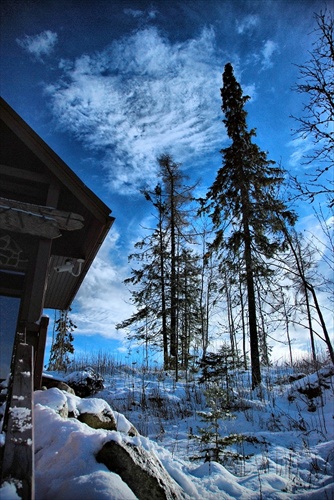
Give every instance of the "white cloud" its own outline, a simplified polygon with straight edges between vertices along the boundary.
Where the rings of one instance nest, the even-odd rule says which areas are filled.
[[[277,43],[271,40],[267,40],[264,44],[264,46],[262,50],[262,65],[263,69],[267,69],[273,66],[272,58],[273,58],[274,53],[278,51],[279,50],[278,45]]]
[[[244,33],[253,31],[253,27],[254,28],[259,25],[259,23],[260,19],[258,15],[248,15],[245,17],[240,21],[236,20],[236,25],[237,33],[240,34],[244,34]]]
[[[313,148],[313,144],[309,138],[305,138],[301,135],[288,143],[287,146],[293,147],[294,151],[291,154],[289,160],[289,166],[300,171],[301,165],[303,165],[303,169],[311,168],[305,165],[305,159],[307,155]]]
[[[140,17],[144,15],[144,11],[138,9],[134,9],[128,8],[126,10],[125,8],[123,12],[127,15],[129,15],[135,18]]]
[[[158,11],[154,9],[152,9],[148,11],[148,18],[151,19],[155,19],[158,13]]]
[[[145,10],[126,8],[123,12],[127,15],[131,16],[135,18],[147,18],[148,20],[155,19],[158,12],[157,10],[151,9],[147,11]]]
[[[244,85],[243,88],[243,94],[249,96],[251,99],[251,101],[249,102],[253,103],[257,100],[258,96],[257,94],[256,85],[255,84],[252,84],[248,85]]]
[[[23,39],[15,39],[19,46],[20,46],[30,54],[40,61],[43,60],[42,56],[49,56],[52,52],[58,40],[58,34],[49,30],[47,30],[35,35],[31,36],[26,34]]]
[[[214,32],[210,29],[204,29],[198,38],[173,44],[159,33],[157,29],[151,27],[136,32],[115,42],[104,51],[91,55],[84,55],[73,61],[62,61],[60,67],[63,71],[63,77],[56,83],[47,87],[46,92],[50,96],[53,111],[62,127],[71,132],[88,147],[105,152],[104,165],[111,188],[129,193],[150,180],[154,182],[156,171],[156,157],[163,152],[169,151],[180,162],[195,155],[217,150],[221,147],[224,131],[222,124],[220,92],[223,64],[217,54]]]
[[[123,280],[128,277],[129,271],[128,267],[122,267],[119,262],[115,263],[116,256],[118,251],[117,246],[119,235],[113,230],[108,235],[92,265],[76,297],[74,305],[74,311],[71,316],[78,328],[75,335],[91,336],[97,334],[109,339],[120,340],[124,337],[124,332],[116,331],[115,325],[130,316],[132,312],[132,307],[129,303],[129,292],[122,284]]]

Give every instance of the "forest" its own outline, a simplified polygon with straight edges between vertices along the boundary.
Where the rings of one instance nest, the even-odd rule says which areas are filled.
[[[157,499],[285,499],[293,497],[297,500],[333,498],[333,438],[334,354],[332,341],[333,267],[333,178],[334,54],[332,14],[325,10],[316,15],[318,37],[308,61],[299,68],[301,78],[293,89],[305,97],[304,115],[296,117],[296,136],[312,140],[313,148],[304,159],[307,177],[294,177],[256,144],[256,130],[248,126],[247,97],[236,77],[232,63],[225,64],[221,91],[223,120],[229,142],[221,151],[222,164],[211,187],[199,197],[198,184],[191,184],[176,159],[167,152],[157,158],[160,174],[154,189],[142,189],[142,195],[151,208],[153,225],[143,228],[144,233],[129,256],[129,277],[124,281],[130,292],[134,313],[117,325],[131,343],[143,349],[142,363],[121,364],[108,352],[90,353],[85,357],[77,356],[74,347],[76,326],[69,311],[61,311],[55,321],[50,357],[44,379],[55,383],[34,393],[36,428],[49,430],[35,433],[36,499],[58,498],[153,499],[152,492],[141,490],[148,479],[157,478],[165,489]],[[317,222],[317,233],[298,232],[298,206],[304,203],[312,204]],[[300,360],[294,350],[295,336],[302,330],[308,331],[310,356]],[[7,499],[17,498],[15,484],[4,483],[0,495]],[[273,362],[273,353],[277,344],[286,346],[287,358]],[[99,459],[107,444],[118,450],[108,462]],[[90,393],[78,393],[89,379],[99,383]],[[131,450],[130,474],[124,474],[129,462],[125,451]],[[152,366],[152,352],[157,354],[162,363]]]
[[[305,94],[305,116],[297,118],[299,136],[312,136],[315,151],[304,161],[311,166],[309,177],[303,182],[290,176],[281,166],[274,163],[255,143],[256,130],[248,130],[246,104],[249,99],[236,79],[231,63],[225,65],[221,92],[223,120],[231,144],[221,150],[222,165],[205,197],[195,198],[196,185],[190,185],[179,164],[168,153],[159,156],[160,178],[154,190],[143,190],[143,195],[152,207],[156,227],[146,228],[146,236],[135,244],[135,251],[129,257],[131,276],[124,281],[130,288],[136,312],[119,324],[118,328],[126,331],[129,338],[145,346],[147,355],[152,348],[162,352],[164,369],[173,369],[177,381],[179,368],[187,371],[194,358],[205,364],[224,364],[228,360],[232,368],[251,366],[253,388],[261,383],[261,366],[270,366],[271,354],[276,342],[287,345],[291,366],[293,362],[293,332],[296,327],[309,330],[311,358],[316,361],[318,344],[325,348],[330,360],[334,364],[334,352],[326,322],[330,316],[333,268],[333,180],[326,180],[333,167],[333,142],[332,119],[334,110],[332,70],[333,66],[333,19],[324,12],[317,16],[319,38],[309,61],[300,68],[303,83],[298,83],[295,90]],[[315,213],[323,234],[304,234],[296,230],[297,215],[296,204],[308,202],[322,201]],[[220,346],[217,353],[209,352],[215,344]]]
[[[301,78],[294,90],[305,96],[304,116],[294,117],[297,124],[295,135],[311,138],[315,148],[303,161],[309,168],[306,178],[293,177],[280,165],[275,164],[256,144],[256,129],[248,129],[246,105],[249,97],[244,95],[230,62],[225,65],[221,90],[223,121],[230,144],[221,150],[222,164],[212,185],[203,197],[196,196],[198,184],[191,185],[180,164],[168,152],[159,156],[159,179],[154,189],[144,189],[141,194],[151,206],[153,225],[143,229],[146,235],[134,245],[134,251],[129,257],[129,277],[124,281],[130,292],[135,312],[116,326],[136,345],[143,346],[147,363],[151,352],[160,353],[164,369],[173,370],[177,382],[179,370],[187,370],[196,362],[204,366],[229,364],[231,368],[251,368],[253,389],[261,383],[261,367],[270,365],[272,351],[278,343],[287,346],[289,361],[293,366],[294,333],[306,328],[309,333],[310,352],[314,363],[324,348],[330,361],[334,364],[334,355],[330,330],[333,283],[333,115],[334,111],[332,70],[333,66],[333,21],[331,12],[324,11],[316,15],[317,39],[309,60],[299,68]],[[70,362],[69,353],[73,353],[73,331],[75,326],[64,310],[56,322],[58,335],[53,339],[49,369],[63,369]],[[311,202],[322,234],[307,234],[297,230],[298,205]]]

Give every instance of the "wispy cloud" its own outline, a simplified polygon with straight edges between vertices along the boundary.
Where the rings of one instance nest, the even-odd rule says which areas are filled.
[[[60,67],[63,71],[63,76],[58,82],[46,88],[55,116],[63,128],[71,132],[88,147],[105,152],[104,165],[112,189],[130,192],[149,180],[153,181],[156,171],[156,156],[169,150],[178,161],[216,149],[221,145],[223,130],[221,123],[220,99],[221,75],[224,64],[216,48],[214,31],[206,28],[198,37],[182,43],[172,43],[155,28],[150,26],[114,42],[102,52],[82,56],[73,61],[62,61]]]
[[[135,18],[142,17],[144,15],[144,11],[143,10],[127,8],[128,9],[124,9],[123,13],[124,11],[125,14]]]
[[[287,146],[293,148],[293,151],[290,156],[289,161],[289,166],[296,170],[300,171],[302,165],[303,166],[303,170],[309,168],[313,168],[305,165],[305,161],[308,153],[312,150],[314,146],[310,139],[302,136],[298,136],[288,143]]]
[[[252,32],[255,27],[259,25],[260,19],[258,15],[248,15],[243,18],[243,19],[239,21],[238,19],[236,22],[236,29],[238,34],[243,34]]]
[[[127,15],[128,15],[135,18],[142,18],[150,20],[152,20],[156,18],[158,11],[154,9],[144,10],[125,8],[123,12]]]
[[[273,66],[273,62],[272,60],[274,53],[278,51],[279,49],[278,44],[275,42],[271,40],[267,40],[264,44],[264,46],[262,50],[262,65],[263,69],[267,69]]]
[[[57,33],[47,30],[35,35],[31,36],[27,35],[20,39],[16,39],[17,44],[30,54],[40,61],[43,61],[43,56],[49,56],[53,51],[58,39]]]

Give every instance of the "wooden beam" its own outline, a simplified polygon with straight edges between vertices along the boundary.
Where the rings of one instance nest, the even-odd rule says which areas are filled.
[[[47,334],[47,330],[49,322],[49,318],[46,316],[42,316],[39,327],[38,337],[37,341],[37,345],[35,351],[34,385],[35,390],[41,389],[42,371],[43,373],[44,357],[45,349]]]
[[[35,214],[20,211],[6,207],[0,206],[0,228],[9,231],[17,233],[28,234],[33,236],[37,236],[42,238],[53,239],[60,237],[61,233],[55,220],[50,218],[42,217]]]
[[[30,170],[26,170],[18,168],[11,166],[0,164],[0,175],[5,175],[9,177],[13,177],[22,180],[27,180],[39,183],[50,184],[50,177],[43,173],[34,172]]]
[[[21,306],[20,321],[24,323],[27,326],[32,323],[36,323],[40,320],[44,306],[44,299],[46,291],[47,280],[52,240],[40,239],[37,246],[37,252],[35,258],[34,265],[27,271],[25,282],[25,288]]]
[[[49,239],[53,239],[61,236],[61,230],[72,231],[80,229],[84,226],[84,220],[82,216],[76,213],[57,210],[55,208],[38,205],[0,197],[0,228],[16,232],[33,235]],[[52,194],[52,185],[49,189],[49,194]]]
[[[2,482],[12,482],[18,485],[18,495],[25,500],[29,500],[34,498],[34,443],[33,420],[33,346],[19,342],[16,349],[14,363],[12,389],[10,399],[7,403],[7,414],[6,437],[3,455],[2,469],[1,478]]]

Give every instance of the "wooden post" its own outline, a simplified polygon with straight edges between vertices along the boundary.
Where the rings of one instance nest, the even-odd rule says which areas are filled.
[[[39,329],[38,336],[38,342],[35,354],[35,358],[34,381],[34,389],[37,390],[41,388],[42,375],[43,369],[44,357],[45,349],[47,334],[47,330],[49,322],[49,318],[46,316],[42,316]]]
[[[11,397],[7,404],[7,410],[8,414],[5,444],[4,448],[1,480],[11,482],[17,485],[17,490],[22,499],[27,500],[34,500],[34,443],[33,420],[33,347],[27,344],[19,343],[16,348]]]

